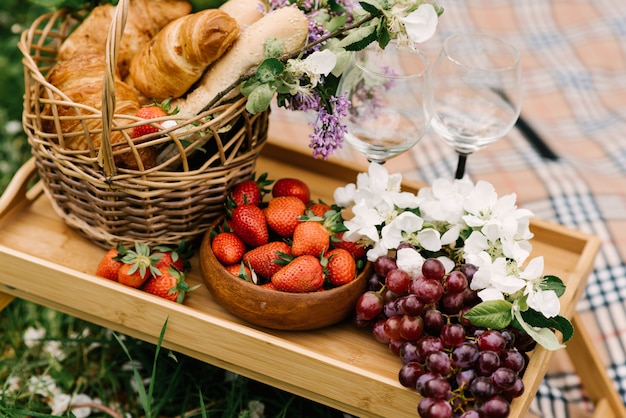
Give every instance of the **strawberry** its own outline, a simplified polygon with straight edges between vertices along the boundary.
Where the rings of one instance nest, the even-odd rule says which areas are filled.
[[[332,244],[334,248],[342,248],[348,251],[352,255],[355,260],[359,260],[363,258],[366,254],[367,248],[356,242],[347,241],[342,238],[346,231],[342,231],[332,237]]]
[[[264,288],[266,289],[271,290],[277,291],[275,290],[277,290],[274,284],[270,281],[270,282],[265,283],[259,286]]]
[[[151,251],[147,244],[139,243],[135,243],[135,250],[128,250],[121,260],[124,264],[120,268],[118,272],[118,282],[138,289],[146,280],[152,276],[157,276],[162,273],[155,267],[156,262],[161,256],[157,254],[150,255]]]
[[[118,272],[122,265],[124,264],[121,259],[127,250],[124,246],[118,246],[118,247],[109,249],[105,254],[101,260],[96,270],[95,275],[104,278],[115,281],[117,281],[118,277]]]
[[[237,264],[233,264],[225,266],[226,271],[227,271],[235,276],[247,281],[252,282],[252,274],[250,268],[243,263],[239,263]]]
[[[325,268],[326,277],[331,284],[336,287],[350,282],[356,278],[356,262],[352,255],[346,250],[339,247],[328,252],[325,256],[322,262]]]
[[[310,201],[310,189],[308,185],[301,180],[293,178],[282,178],[276,181],[272,189],[272,197],[289,196],[294,196],[299,198],[306,206]]]
[[[144,284],[142,289],[146,292],[178,303],[182,303],[186,293],[193,290],[198,286],[191,288],[186,284],[184,273],[174,268],[169,268],[160,275],[150,277]]]
[[[291,256],[291,248],[287,243],[280,241],[273,241],[250,250],[243,257],[244,264],[250,267],[257,275],[266,280],[271,278],[285,263],[284,258]]]
[[[324,225],[314,220],[300,222],[294,230],[292,245],[292,254],[295,256],[299,256],[307,254],[318,257],[329,249],[330,243],[330,234]]]
[[[164,110],[163,106],[157,105],[151,105],[142,107],[136,112],[135,116],[145,119],[153,119],[168,116],[168,113]],[[145,124],[139,125],[133,128],[132,133],[132,138],[137,138],[146,135],[154,133],[159,131],[159,128],[147,122]],[[156,124],[160,124],[163,122],[156,122]]]
[[[252,179],[246,180],[236,185],[230,194],[230,197],[235,205],[238,206],[248,204],[256,206],[260,206],[263,199],[263,196],[269,192],[265,187],[271,184],[274,180],[267,180],[267,173],[262,173],[256,180]]]
[[[161,258],[156,262],[155,267],[162,272],[172,266],[181,271],[186,271],[190,266],[189,260],[194,254],[192,246],[183,241],[176,247],[165,245],[159,245],[152,248],[152,253],[156,255],[161,254]]]
[[[253,247],[257,247],[266,244],[269,239],[269,233],[268,228],[263,210],[257,206],[249,205],[241,205],[233,209],[231,213],[231,218],[229,224],[231,228],[239,237],[245,243]]]
[[[291,237],[296,227],[300,222],[299,217],[303,215],[306,209],[305,205],[299,198],[292,196],[282,196],[271,199],[268,204],[264,211],[267,222],[270,229],[283,238]]]
[[[232,232],[220,232],[214,236],[211,246],[213,252],[215,256],[223,265],[227,265],[239,263],[241,261],[246,250],[246,244],[240,239],[238,235]]]
[[[318,217],[323,218],[326,213],[332,209],[330,205],[320,202],[318,203],[314,203],[309,205],[307,209],[307,213],[310,212],[315,216]]]
[[[317,291],[324,283],[324,275],[323,268],[318,258],[310,255],[303,255],[296,258],[273,275],[271,281],[277,290],[295,293],[303,293]]]

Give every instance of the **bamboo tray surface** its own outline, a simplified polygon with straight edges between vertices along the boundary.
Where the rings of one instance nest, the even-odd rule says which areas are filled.
[[[164,346],[218,366],[361,417],[415,417],[419,394],[398,384],[397,376],[401,361],[374,339],[368,330],[358,329],[348,322],[320,330],[301,332],[274,331],[251,325],[231,315],[214,302],[204,285],[187,295],[184,305],[179,305],[92,275],[104,251],[71,229],[56,215],[38,184],[26,192],[26,183],[33,172],[27,163],[16,177],[0,200],[0,292],[32,301],[152,343],[156,343],[164,322],[168,320]],[[571,316],[592,268],[600,240],[595,237],[554,224],[533,220],[533,255],[544,255],[545,273],[559,276],[567,283],[569,289],[562,298],[563,314]],[[367,168],[340,160],[319,161],[310,157],[309,150],[271,141],[265,147],[257,163],[256,173],[268,172],[270,178],[297,177],[309,183],[314,197],[330,202],[335,188],[356,180],[356,174]],[[536,348],[525,376],[526,394],[512,404],[512,417],[523,416],[545,373],[551,353]],[[202,283],[199,273],[198,260],[194,257],[188,279],[190,286]],[[420,184],[405,182],[403,190],[416,190]]]

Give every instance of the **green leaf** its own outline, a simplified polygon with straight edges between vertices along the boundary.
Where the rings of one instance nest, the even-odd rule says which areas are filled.
[[[331,33],[335,31],[345,25],[347,21],[347,15],[339,15],[341,16],[336,16],[332,18],[323,24],[324,29]]]
[[[252,92],[254,90],[259,87],[262,83],[261,83],[254,77],[252,77],[241,84],[240,89],[241,93],[245,96],[248,97]]]
[[[283,72],[285,67],[279,59],[275,58],[268,58],[263,61],[257,68],[256,73],[257,80],[261,83],[267,83],[275,80]]]
[[[380,13],[380,11],[384,9],[384,6],[379,2],[375,0],[361,0],[363,1],[359,1],[359,3],[364,10],[371,14],[376,15]]]
[[[550,275],[546,275],[548,276],[544,276],[544,280],[541,282],[540,286],[541,290],[552,290],[556,293],[558,297],[561,297],[564,293],[566,289],[566,286],[560,278],[556,276]]]
[[[574,329],[570,321],[566,318],[560,315],[551,318],[547,318],[542,314],[532,309],[530,309],[521,312],[521,317],[531,326],[535,327],[555,329],[562,333],[564,342],[570,341],[574,333]]]
[[[381,20],[381,23],[378,28],[378,43],[381,48],[381,49],[385,49],[391,39],[391,35],[388,29],[388,27],[385,20]]]
[[[556,336],[553,331],[548,328],[541,328],[537,329],[526,323],[519,310],[514,311],[514,316],[518,324],[528,335],[532,337],[535,341],[546,349],[552,351],[560,349],[566,347],[559,342]]]
[[[279,40],[274,37],[270,37],[265,40],[264,45],[264,53],[265,57],[270,58],[277,58],[281,56],[284,52],[284,46],[283,42]]]
[[[342,47],[349,51],[356,51],[361,50],[371,43],[376,40],[376,33],[378,24],[381,19],[374,19],[371,24],[362,26],[349,32],[347,36],[339,42],[338,47]]]
[[[254,114],[266,110],[269,106],[276,90],[276,89],[269,84],[261,84],[255,89],[249,95],[247,100],[246,109],[249,113]]]
[[[510,302],[502,300],[493,300],[491,301],[484,301],[475,306],[469,311],[463,315],[467,319],[474,325],[484,327],[495,329],[502,329],[506,327],[511,323],[512,319],[511,309],[512,305]]]

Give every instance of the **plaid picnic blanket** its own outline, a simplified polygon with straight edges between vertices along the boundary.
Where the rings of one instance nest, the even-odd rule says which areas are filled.
[[[538,218],[562,224],[601,237],[602,244],[586,290],[577,307],[621,397],[626,400],[626,56],[626,3],[622,0],[441,0],[437,3],[445,8],[436,37],[423,45],[425,51],[435,57],[445,37],[458,32],[478,31],[498,37],[515,45],[521,54],[525,95],[521,115],[540,135],[559,159],[553,160],[544,157],[529,143],[518,129],[513,129],[506,137],[469,157],[466,172],[474,182],[481,179],[491,182],[500,194],[516,193],[519,206],[532,210]],[[556,355],[532,405],[530,414],[545,417],[590,417],[592,407],[565,353],[561,350]],[[390,171],[402,173],[404,177],[428,183],[439,177],[453,177],[456,166],[455,152],[431,132],[411,150],[386,163]],[[290,141],[299,136],[306,147],[306,119],[289,112],[273,112],[270,137]],[[347,145],[338,155],[348,160],[365,160]]]

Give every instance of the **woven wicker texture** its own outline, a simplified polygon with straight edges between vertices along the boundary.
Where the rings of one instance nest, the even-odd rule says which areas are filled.
[[[253,115],[245,111],[245,99],[240,95],[234,100],[216,105],[195,116],[174,115],[152,120],[158,123],[168,119],[177,120],[177,125],[131,140],[131,128],[145,122],[134,116],[115,113],[115,84],[111,77],[116,60],[116,51],[126,19],[127,3],[123,0],[119,4],[109,34],[106,54],[107,68],[104,79],[101,108],[87,106],[73,101],[47,81],[46,76],[56,62],[56,53],[60,45],[77,23],[76,19],[63,11],[40,16],[22,35],[19,46],[24,56],[25,86],[23,122],[44,188],[55,210],[67,224],[77,229],[98,245],[106,247],[120,243],[128,245],[138,241],[150,244],[177,244],[182,240],[191,241],[205,232],[216,217],[223,215],[227,195],[232,186],[253,173],[257,156],[267,138],[269,111]],[[141,149],[158,149],[159,156],[154,167],[145,167],[140,157]],[[53,128],[69,121],[76,122],[81,129],[68,134]],[[134,168],[116,166],[117,156],[124,155],[135,158]],[[71,149],[65,145],[79,138],[87,144],[86,149]],[[112,135],[122,136],[123,140],[110,145]]]

